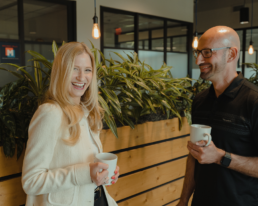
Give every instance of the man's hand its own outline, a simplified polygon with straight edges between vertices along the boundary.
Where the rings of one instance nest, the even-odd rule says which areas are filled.
[[[101,162],[98,162],[94,163],[90,163],[90,175],[93,182],[98,186],[108,183],[109,177],[108,179],[108,174],[109,172],[107,170],[109,166],[110,165]]]
[[[214,145],[213,141],[212,140],[208,146],[205,146],[207,143],[208,142],[203,140],[196,143],[195,144],[189,141],[187,147],[192,156],[201,164],[211,164],[213,163],[220,164],[220,161],[225,154],[225,151],[222,150],[218,148]]]

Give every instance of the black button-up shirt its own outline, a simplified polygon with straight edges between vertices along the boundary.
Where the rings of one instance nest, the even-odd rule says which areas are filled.
[[[193,102],[192,109],[192,120],[193,124],[202,124],[212,126],[211,134],[212,140],[217,147],[231,153],[242,156],[251,157],[258,157],[258,87],[249,82],[240,74],[236,77],[227,89],[217,99],[213,86],[197,95]],[[242,174],[238,172],[221,166],[216,164],[199,164],[196,159],[195,168],[195,172],[194,176],[196,185],[192,206],[258,206],[258,179]]]

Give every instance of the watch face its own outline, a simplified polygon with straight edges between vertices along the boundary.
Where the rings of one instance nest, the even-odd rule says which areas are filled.
[[[226,167],[228,167],[231,161],[231,159],[224,157],[223,158],[221,162],[222,165]]]

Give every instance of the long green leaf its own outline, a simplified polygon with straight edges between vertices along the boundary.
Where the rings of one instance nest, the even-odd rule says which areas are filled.
[[[54,55],[54,57],[55,57],[58,50],[58,45],[57,47],[56,41],[53,41],[52,46],[52,51]]]
[[[106,113],[107,111],[107,114],[111,116],[112,114],[106,102],[102,97],[101,95],[98,95],[98,99],[100,104],[105,111]]]
[[[115,122],[112,116],[110,116],[106,113],[105,112],[104,119],[106,123],[109,127],[113,133],[116,137],[117,138],[118,138],[117,129]]]

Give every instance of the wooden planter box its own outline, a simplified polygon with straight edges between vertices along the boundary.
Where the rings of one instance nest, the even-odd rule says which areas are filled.
[[[188,153],[186,146],[189,139],[190,128],[185,117],[183,120],[183,128],[179,132],[178,125],[178,118],[168,120],[164,120],[156,122],[148,122],[143,124],[137,125],[134,130],[127,126],[118,128],[118,140],[110,130],[103,130],[100,137],[103,145],[104,152],[115,152],[118,156],[118,164],[120,167],[120,172],[121,176],[116,184],[107,188],[111,196],[117,201],[119,206],[160,206],[166,204],[170,206],[176,205],[182,189],[186,165],[186,157]],[[16,157],[12,158],[6,158],[3,154],[2,148],[0,148],[0,205],[11,206],[17,206],[25,204],[25,195],[22,189],[20,176],[23,156],[16,162]]]

